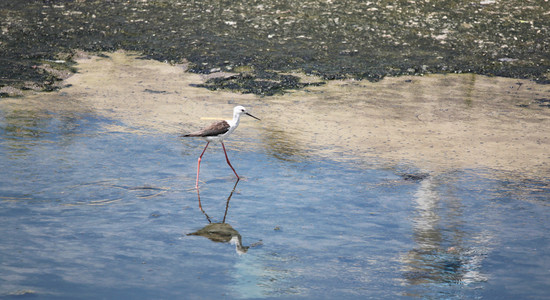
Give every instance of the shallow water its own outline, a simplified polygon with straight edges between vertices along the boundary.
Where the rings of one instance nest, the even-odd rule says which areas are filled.
[[[0,115],[0,167],[4,175],[0,177],[0,258],[0,289],[2,297],[31,295],[59,299],[117,297],[140,299],[184,297],[188,299],[222,298],[386,298],[545,298],[550,284],[550,189],[547,179],[496,179],[488,169],[455,169],[424,176],[421,170],[406,164],[389,164],[358,157],[341,160],[337,155],[321,156],[304,144],[299,152],[275,133],[271,147],[247,147],[265,143],[258,131],[226,143],[233,166],[243,178],[226,206],[236,181],[218,144],[208,148],[202,163],[200,198],[206,216],[199,208],[194,182],[197,157],[205,144],[199,140],[182,140],[178,135],[130,125],[89,112],[55,112],[44,110],[3,109]],[[220,222],[226,220],[241,237],[244,248],[190,234],[212,223]]]

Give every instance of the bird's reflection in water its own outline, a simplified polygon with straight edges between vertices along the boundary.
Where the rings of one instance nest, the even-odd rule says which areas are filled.
[[[225,243],[229,242],[232,244],[236,245],[236,252],[240,255],[246,253],[250,247],[242,245],[242,238],[238,231],[237,231],[229,224],[225,222],[229,206],[229,203],[237,186],[239,179],[237,179],[234,186],[229,195],[226,202],[226,206],[222,222],[220,223],[212,223],[210,216],[206,213],[202,207],[200,195],[198,188],[197,192],[199,207],[201,211],[202,211],[209,223],[208,225],[201,229],[187,235],[193,235],[206,237],[212,241]]]

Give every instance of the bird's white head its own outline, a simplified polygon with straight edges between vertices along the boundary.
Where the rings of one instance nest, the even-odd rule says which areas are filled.
[[[239,105],[239,106],[234,107],[233,112],[234,114],[238,114],[240,115],[247,112],[246,108],[242,106]]]
[[[237,118],[241,116],[243,114],[245,114],[258,120],[260,120],[260,119],[254,116],[249,113],[248,112],[245,107],[241,106],[236,106],[233,111],[234,119],[235,117]]]

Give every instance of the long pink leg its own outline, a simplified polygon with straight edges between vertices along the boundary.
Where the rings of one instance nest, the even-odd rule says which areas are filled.
[[[232,166],[227,155],[225,147],[222,141],[221,143],[225,154],[226,160],[228,164],[231,168],[238,179],[240,180],[240,178],[237,174],[235,170]]]
[[[209,142],[208,141],[203,151],[198,159],[197,173],[196,180],[196,189],[198,189],[199,176],[200,168],[200,164],[203,156],[209,144]]]

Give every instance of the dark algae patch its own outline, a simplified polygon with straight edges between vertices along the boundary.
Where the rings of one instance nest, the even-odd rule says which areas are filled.
[[[176,63],[189,62],[189,71],[198,73],[235,72],[236,76],[211,79],[204,86],[213,89],[229,89],[250,93],[268,95],[303,86],[296,77],[282,73],[300,71],[327,79],[354,78],[376,81],[387,75],[469,72],[480,74],[532,79],[544,83],[549,82],[550,56],[550,19],[548,2],[542,0],[522,1],[449,1],[412,0],[404,1],[321,1],[315,0],[293,1],[288,0],[200,1],[41,1],[19,0],[0,2],[0,94],[7,95],[11,89],[53,89],[71,68],[72,57],[77,49],[91,52],[124,49],[138,52],[149,58]]]
[[[275,72],[262,72],[258,74],[246,73],[241,73],[234,75],[225,77],[217,77],[209,79],[203,84],[198,84],[195,86],[207,88],[211,90],[228,89],[242,92],[243,93],[251,93],[269,96],[279,93],[289,89],[299,89],[308,86],[318,86],[324,84],[321,82],[305,83],[301,82],[299,77],[287,74],[279,74]]]

